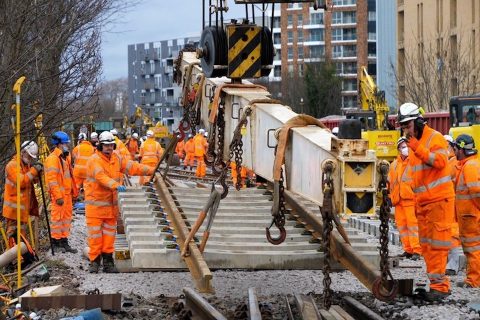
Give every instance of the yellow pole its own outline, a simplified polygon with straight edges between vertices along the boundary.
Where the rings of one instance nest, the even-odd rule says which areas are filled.
[[[20,159],[21,161],[20,148],[20,100],[21,86],[25,80],[25,76],[21,76],[16,82],[13,88],[13,92],[15,93],[16,101],[16,123],[15,134],[16,156],[17,178],[16,176],[17,196],[17,204],[16,202],[17,210],[17,280],[17,286],[19,289],[22,285],[21,270],[21,245],[20,247],[21,239],[21,212],[20,208],[21,204],[21,192],[20,185],[21,183],[20,178],[21,166]]]

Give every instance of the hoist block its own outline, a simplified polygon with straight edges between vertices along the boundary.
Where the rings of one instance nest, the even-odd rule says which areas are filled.
[[[231,78],[257,78],[261,76],[261,69],[262,27],[251,25],[244,25],[232,24],[227,26],[228,58],[228,71],[227,76]]]

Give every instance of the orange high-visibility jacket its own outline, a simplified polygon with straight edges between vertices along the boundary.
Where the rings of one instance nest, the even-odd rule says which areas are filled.
[[[452,181],[455,183],[456,175],[457,171],[456,166],[458,161],[455,155],[456,154],[450,154],[449,157],[448,164],[450,168],[451,172]]]
[[[203,157],[208,146],[204,137],[202,134],[198,134],[193,138],[194,142],[194,153],[195,157]]]
[[[409,160],[408,156],[404,161],[399,154],[396,159],[392,163],[390,167],[388,178],[390,185],[390,195],[393,207],[399,205],[406,206],[415,206],[415,195],[412,188],[413,182],[410,167],[408,166]]]
[[[184,151],[185,143],[183,139],[182,141],[178,141],[176,146],[175,151],[178,155],[183,155],[185,153],[185,149]]]
[[[423,205],[446,199],[453,199],[455,196],[454,187],[452,181],[450,168],[448,165],[448,159],[447,142],[440,133],[431,128],[427,125],[425,125],[422,136],[420,140],[412,139],[408,142],[408,146],[414,151],[409,155],[414,183],[414,188],[417,204]]]
[[[33,179],[39,175],[35,168],[25,165],[21,162],[20,182],[21,194],[21,222],[28,222],[28,215],[37,215],[38,210],[38,206],[33,187]],[[16,210],[17,206],[17,186],[16,181],[17,177],[16,156],[14,156],[8,163],[5,169],[5,185],[3,209],[3,216],[13,220],[17,220],[17,214]],[[32,211],[36,209],[36,213]]]
[[[194,139],[192,138],[185,143],[185,147],[184,149],[187,154],[191,153],[193,157],[193,155],[195,152],[195,146]]]
[[[478,224],[480,220],[480,162],[475,155],[462,160],[458,161],[457,166],[456,184],[455,188],[456,192],[456,211],[457,217],[468,216],[477,216],[476,224]]]
[[[45,171],[45,181],[53,202],[59,199],[63,199],[67,196],[71,196],[75,197],[78,195],[78,191],[74,182],[70,156],[67,156],[66,159],[61,158],[62,152],[59,148],[55,148],[54,150],[47,158],[44,165]]]
[[[126,142],[126,146],[128,150],[132,156],[133,157],[139,150],[138,141],[135,139],[131,138]]]
[[[91,143],[88,141],[83,141],[72,150],[72,156],[74,163],[74,168],[73,173],[75,177],[86,178],[86,164],[90,156],[92,156],[95,150]]]
[[[120,154],[120,155],[129,159],[131,158],[131,155],[129,151],[125,145],[117,136],[114,137],[116,145],[116,150],[114,150]]]
[[[139,155],[141,158],[141,162],[142,164],[157,165],[163,153],[163,149],[160,144],[156,141],[155,142],[154,138],[149,137],[142,145],[140,149],[140,153]]]
[[[123,157],[113,152],[109,160],[102,152],[97,152],[87,161],[87,176],[85,186],[85,197],[86,217],[107,219],[117,217],[118,213],[118,193],[116,188],[121,185],[121,181],[124,173],[131,175],[149,175],[153,174],[154,168],[140,164],[136,162]]]

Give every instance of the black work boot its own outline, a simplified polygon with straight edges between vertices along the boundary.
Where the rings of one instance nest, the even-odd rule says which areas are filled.
[[[51,242],[52,248],[55,254],[56,253],[65,253],[66,251],[61,241],[63,239],[57,239],[51,238]]]
[[[68,238],[63,238],[61,239],[60,240],[62,245],[66,252],[75,253],[79,252],[78,251],[78,250],[71,247],[68,242]]]
[[[102,258],[101,254],[94,259],[94,260],[90,262],[89,271],[91,273],[98,273],[100,266]]]
[[[108,273],[117,273],[119,272],[117,268],[115,267],[112,253],[102,253],[103,261],[103,272]]]

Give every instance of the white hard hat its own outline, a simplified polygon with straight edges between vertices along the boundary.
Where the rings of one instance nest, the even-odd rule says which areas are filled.
[[[111,134],[115,136],[118,135],[118,131],[114,128],[115,129],[111,129],[110,132]]]
[[[96,132],[92,132],[90,136],[91,139],[98,139],[98,134]]]
[[[453,144],[454,142],[454,140],[452,136],[448,135],[444,135],[445,140],[450,143]]]
[[[24,142],[23,143],[21,146],[22,151],[23,150],[33,158],[36,159],[38,155],[38,146],[34,141],[30,141],[28,140]]]
[[[208,137],[208,132],[205,132],[204,135],[206,137]]]
[[[203,129],[199,129],[199,133],[201,134],[204,134],[205,132],[205,130]]]
[[[134,139],[138,139],[138,133],[133,133],[132,136]]]
[[[148,130],[146,134],[147,137],[153,137],[154,133],[152,130]]]
[[[338,134],[339,130],[339,127],[334,127],[331,132],[333,133],[331,134]]]
[[[87,138],[86,134],[84,133],[79,133],[78,138],[78,140],[86,140]]]
[[[403,136],[401,137],[397,140],[397,149],[401,143],[406,142],[407,142],[407,138]]]
[[[409,121],[414,120],[421,116],[419,107],[416,104],[412,103],[405,103],[401,105],[399,109],[398,120],[399,123],[405,123]]]
[[[115,144],[115,140],[113,135],[112,133],[108,131],[105,131],[101,133],[99,137],[99,142],[102,144]]]
[[[188,138],[192,138],[194,136],[192,134],[188,134]]]

